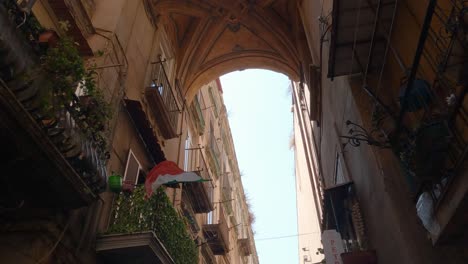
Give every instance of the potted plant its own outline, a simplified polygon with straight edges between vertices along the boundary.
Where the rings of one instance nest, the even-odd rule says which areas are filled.
[[[59,39],[59,37],[55,30],[48,29],[40,33],[38,39],[38,43],[47,45],[47,47],[52,47],[52,48],[57,46]]]
[[[408,84],[406,80],[404,82],[401,86],[399,95],[400,105],[403,105],[406,101],[406,112],[414,112],[427,106],[431,104],[432,100],[431,90],[430,89],[430,84],[426,80],[420,79],[415,79],[413,82],[412,87],[406,97],[405,96],[407,85]]]
[[[414,164],[414,171],[417,178],[422,181],[431,181],[436,180],[442,176],[449,145],[451,134],[446,121],[442,119],[443,120],[438,120],[425,124],[419,128],[415,135]]]
[[[49,46],[45,55],[41,57],[41,67],[33,75],[40,79],[41,85],[45,89],[41,89],[41,106],[42,112],[46,119],[54,119],[56,115],[64,110],[68,111],[84,135],[94,141],[94,146],[98,151],[102,159],[108,158],[106,129],[107,123],[111,116],[110,106],[97,86],[95,79],[97,74],[94,65],[90,67],[86,67],[82,57],[78,52],[77,45],[71,37],[65,35],[58,39],[55,46]],[[66,23],[62,23],[66,32]],[[78,90],[80,96],[77,98]]]

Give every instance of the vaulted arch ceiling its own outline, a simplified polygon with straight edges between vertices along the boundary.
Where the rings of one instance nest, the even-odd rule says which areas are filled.
[[[298,12],[297,1],[290,0],[176,0],[147,0],[147,4],[154,19],[159,26],[163,25],[174,48],[177,69],[176,74],[186,96],[190,99],[200,86],[228,72],[250,68],[259,68],[268,69],[283,73],[295,80],[299,80],[300,66],[310,56],[304,56],[301,51],[306,43]]]

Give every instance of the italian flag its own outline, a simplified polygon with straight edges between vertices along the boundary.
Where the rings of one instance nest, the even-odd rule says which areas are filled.
[[[149,198],[155,190],[156,191],[161,185],[170,184],[191,182],[198,182],[209,181],[204,179],[194,172],[186,172],[178,167],[176,163],[167,160],[161,162],[154,167],[147,175],[145,183],[146,197]]]

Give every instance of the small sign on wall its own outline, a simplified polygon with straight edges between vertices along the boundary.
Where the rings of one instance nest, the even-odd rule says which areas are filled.
[[[344,253],[344,251],[342,239],[340,234],[333,229],[334,230],[325,230],[322,235],[322,241],[325,257],[326,263],[329,264],[343,264],[341,257],[341,253]]]

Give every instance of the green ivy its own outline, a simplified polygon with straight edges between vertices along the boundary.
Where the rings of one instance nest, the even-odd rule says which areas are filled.
[[[111,224],[107,233],[131,233],[152,230],[162,242],[174,260],[178,264],[194,264],[198,263],[198,252],[196,244],[191,238],[187,230],[185,223],[186,220],[179,216],[177,212],[171,204],[163,188],[159,188],[149,199],[144,199],[145,193],[144,186],[139,186],[131,194],[123,193],[119,194],[114,205]]]

